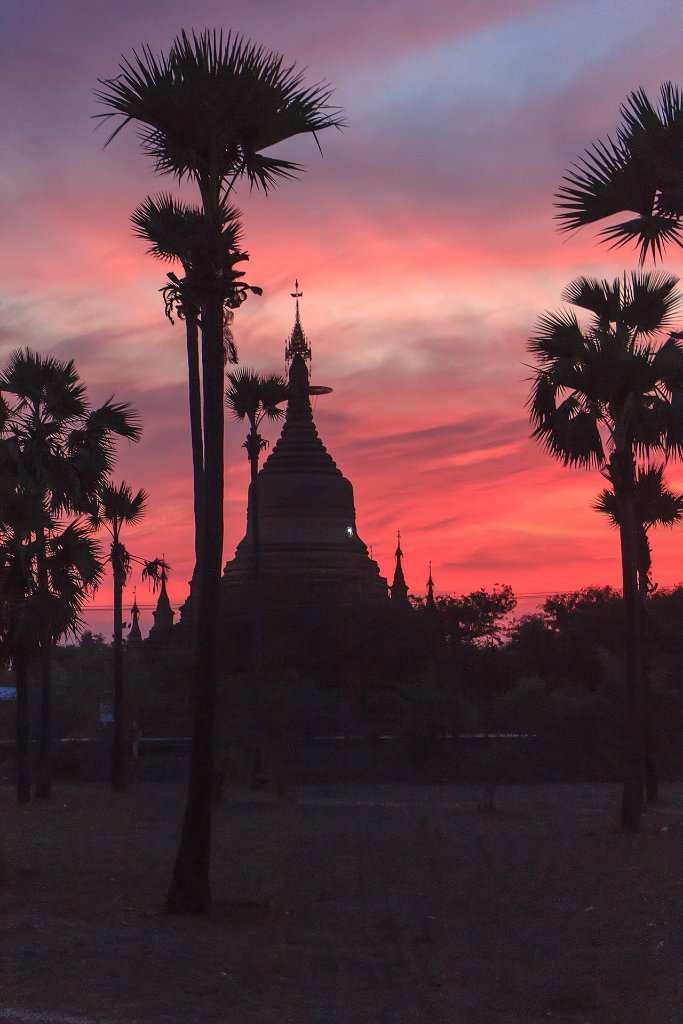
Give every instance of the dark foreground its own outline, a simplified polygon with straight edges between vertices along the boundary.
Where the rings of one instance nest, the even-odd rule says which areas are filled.
[[[17,808],[10,788],[0,788],[0,1021],[82,1021],[197,1024],[573,1024],[680,1024],[683,1019],[683,786],[669,787],[658,809],[647,813],[641,835],[621,835],[613,828],[619,801],[617,787],[592,785],[500,787],[494,814],[478,810],[478,789],[459,786],[301,787],[287,800],[230,788],[216,811],[214,890],[216,909],[209,919],[168,917],[159,912],[172,867],[184,796],[182,786],[146,784],[117,797],[96,786],[59,787],[51,804]]]

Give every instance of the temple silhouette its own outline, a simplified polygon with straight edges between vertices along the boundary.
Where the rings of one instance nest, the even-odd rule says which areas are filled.
[[[314,421],[311,397],[330,394],[333,388],[311,384],[311,346],[302,326],[299,301],[302,296],[297,281],[292,296],[295,300],[294,324],[284,346],[289,393],[281,434],[258,472],[259,572],[260,627],[267,639],[267,656],[273,663],[298,666],[326,647],[332,657],[339,657],[364,631],[364,625],[411,611],[404,571],[401,537],[398,533],[393,580],[390,585],[358,533],[353,488],[323,444]],[[246,530],[231,559],[226,562],[223,573],[221,608],[216,611],[223,621],[226,656],[232,658],[249,649],[253,643],[255,567],[252,521],[253,492],[250,482],[247,499]],[[187,640],[192,611],[192,596],[181,609],[181,620],[175,626],[164,577],[148,641],[157,643]],[[137,609],[134,605],[129,643],[140,641]]]
[[[343,475],[319,437],[313,418],[311,396],[331,393],[332,388],[310,385],[311,348],[301,325],[299,303],[301,293],[297,288],[293,294],[296,303],[294,324],[285,346],[285,357],[288,368],[289,397],[281,435],[258,473],[258,509],[260,536],[260,570],[264,609],[284,603],[299,608],[324,605],[338,608],[363,602],[387,600],[388,585],[357,531],[352,483]],[[249,485],[246,532],[224,569],[224,590],[229,607],[251,587],[254,557],[251,525],[252,489]]]

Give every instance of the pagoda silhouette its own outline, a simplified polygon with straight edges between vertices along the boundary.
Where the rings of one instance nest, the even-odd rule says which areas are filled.
[[[260,572],[264,608],[281,606],[283,602],[298,608],[327,606],[335,609],[367,601],[388,601],[388,585],[357,531],[352,483],[344,476],[318,436],[310,397],[330,393],[332,388],[310,384],[311,347],[301,325],[298,285],[293,295],[296,303],[294,325],[285,345],[285,357],[288,368],[289,397],[281,435],[257,475],[260,541]],[[252,484],[249,488],[246,533],[224,571],[225,595],[229,608],[240,592],[252,587],[253,543],[251,524]]]

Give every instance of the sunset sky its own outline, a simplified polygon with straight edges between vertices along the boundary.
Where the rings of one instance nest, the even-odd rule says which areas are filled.
[[[590,230],[570,238],[558,234],[552,198],[571,162],[593,141],[613,131],[628,93],[642,85],[654,98],[665,79],[682,83],[683,7],[678,0],[424,0],[266,1],[244,4],[133,0],[4,0],[0,41],[1,123],[0,359],[22,345],[75,362],[96,403],[111,395],[134,404],[143,417],[144,435],[138,446],[121,446],[116,476],[150,492],[149,517],[126,537],[129,550],[148,558],[163,554],[174,568],[168,589],[175,606],[184,599],[192,566],[191,483],[183,326],[166,322],[159,293],[167,268],[148,257],[129,227],[129,213],[149,193],[177,186],[156,174],[129,127],[105,150],[106,132],[94,122],[96,79],[115,75],[120,56],[145,43],[164,51],[180,29],[231,28],[307,67],[307,82],[329,81],[349,127],[321,133],[322,159],[311,138],[280,146],[278,153],[306,164],[301,180],[284,183],[266,199],[243,188],[237,193],[249,253],[248,280],[264,288],[237,313],[235,332],[242,365],[282,372],[283,348],[293,320],[292,282],[300,280],[302,321],[313,350],[313,381],[335,389],[317,400],[314,414],[323,441],[355,489],[358,531],[386,575],[392,576],[396,531],[400,528],[410,591],[424,593],[430,558],[437,591],[461,593],[498,582],[511,584],[527,611],[548,593],[619,580],[618,538],[589,507],[602,482],[598,474],[566,470],[533,445],[524,406],[530,377],[525,344],[541,311],[557,308],[564,285],[579,274],[611,276],[636,266],[634,254],[609,252]],[[247,477],[242,425],[226,425],[226,560],[244,533]],[[654,536],[654,575],[664,586],[683,580],[683,528]],[[671,252],[666,269],[682,274],[683,253]],[[683,471],[672,466],[668,482],[683,489]],[[112,593],[103,587],[95,604],[110,605]],[[107,633],[107,612],[90,622]],[[153,600],[137,578],[139,603]]]

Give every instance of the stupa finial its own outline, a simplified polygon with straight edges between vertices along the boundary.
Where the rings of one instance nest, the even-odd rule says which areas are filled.
[[[305,361],[311,362],[311,348],[301,326],[299,300],[303,295],[297,278],[295,281],[295,291],[291,295],[295,300],[295,318],[294,325],[285,347],[285,358],[288,365],[296,354],[300,354]]]

